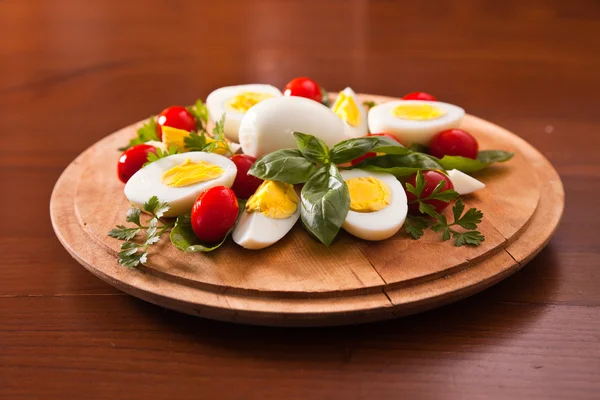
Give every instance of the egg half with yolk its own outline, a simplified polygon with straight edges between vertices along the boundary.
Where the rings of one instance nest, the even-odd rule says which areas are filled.
[[[292,228],[298,220],[300,215],[299,200],[293,186],[284,182],[266,180],[262,183],[256,191],[248,200],[243,213],[232,234],[234,242],[247,249],[262,249],[275,243],[285,236]]]
[[[349,87],[340,92],[336,100],[331,108],[333,112],[341,118],[344,123],[348,138],[356,138],[366,136],[368,132],[367,119],[367,115],[364,107],[353,90]]]
[[[411,100],[399,100],[380,104],[370,109],[368,115],[368,125],[370,132],[384,132],[393,134],[406,146],[414,143],[427,145],[436,134],[444,130],[458,127],[465,113],[463,109],[457,106],[442,102]]]
[[[158,160],[142,168],[131,177],[125,186],[124,191],[127,198],[133,205],[142,208],[144,203],[153,196],[157,196],[160,201],[167,202],[171,208],[164,216],[177,216],[190,211],[194,202],[201,193],[210,188],[217,186],[231,187],[236,177],[237,169],[234,163],[229,159],[218,154],[202,152],[189,152],[169,156]]]
[[[348,187],[350,196],[350,209],[342,226],[347,232],[359,238],[372,241],[384,240],[396,234],[402,226],[406,218],[408,210],[406,194],[401,184],[393,175],[385,173],[378,173],[359,169],[341,170],[341,175]]]
[[[219,121],[224,113],[226,114],[224,128],[224,133],[226,137],[234,142],[239,142],[238,133],[241,120],[249,109],[260,102],[270,98],[282,96],[281,91],[274,86],[263,84],[247,84],[241,85],[224,87],[217,89],[209,94],[206,100],[206,105],[210,118],[214,121]]]

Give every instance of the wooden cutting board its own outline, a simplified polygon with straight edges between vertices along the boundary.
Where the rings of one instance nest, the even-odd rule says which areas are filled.
[[[454,247],[451,242],[442,242],[439,235],[429,231],[419,240],[414,240],[402,231],[392,238],[381,242],[368,242],[357,239],[342,231],[331,247],[327,248],[310,237],[299,224],[277,244],[261,251],[244,250],[231,241],[212,253],[184,253],[175,249],[166,237],[151,248],[147,267],[137,270],[118,266],[116,255],[121,242],[105,234],[117,224],[123,223],[129,204],[123,193],[123,184],[117,179],[116,166],[119,155],[117,149],[135,135],[138,123],[115,132],[87,149],[68,166],[55,185],[50,204],[52,223],[58,238],[73,257],[93,274],[125,292],[158,305],[207,318],[262,325],[311,326],[349,324],[393,318],[437,307],[479,292],[518,270],[545,246],[558,225],[564,208],[564,192],[559,176],[549,162],[534,148],[516,135],[486,121],[467,115],[460,126],[478,138],[481,149],[502,149],[516,152],[515,157],[508,162],[496,165],[474,176],[488,185],[483,191],[463,197],[467,208],[476,207],[484,212],[484,220],[479,226],[486,239],[479,247]],[[362,99],[380,102],[394,100],[388,97],[361,95]]]

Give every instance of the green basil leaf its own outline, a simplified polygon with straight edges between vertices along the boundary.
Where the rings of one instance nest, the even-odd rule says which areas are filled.
[[[345,140],[337,144],[331,149],[330,154],[331,161],[336,164],[340,164],[348,162],[369,152],[379,143],[379,138],[373,136],[371,137],[367,137]]]
[[[256,161],[248,172],[249,174],[264,180],[275,180],[285,182],[291,184],[297,184],[306,182],[315,171],[316,169],[315,165],[304,157],[300,151],[296,149],[284,149],[266,155]]]
[[[384,172],[389,173],[397,177],[404,177],[423,170],[443,170],[443,168],[433,157],[420,153],[412,153],[403,155],[386,155],[369,158],[354,166],[354,168],[364,169],[375,172]]]
[[[429,152],[429,148],[425,145],[417,143],[412,143],[412,144],[408,146],[408,149],[414,152],[427,153]]]
[[[314,136],[298,132],[294,132],[293,134],[296,140],[297,146],[304,157],[310,161],[323,164],[329,162],[329,149],[324,141]]]
[[[337,168],[334,164],[327,164],[318,169],[316,173],[307,181],[302,190],[301,195],[301,218],[306,229],[319,239],[324,245],[329,246],[338,233],[346,217],[349,210],[350,201],[348,188]]]
[[[382,136],[378,136],[378,144],[371,150],[377,153],[381,153],[399,155],[406,155],[412,152],[399,143],[395,140],[388,137]]]
[[[459,156],[444,156],[440,161],[440,163],[446,170],[455,169],[468,173],[476,172],[481,170],[496,162],[503,162],[507,161],[513,157],[515,153],[499,150],[485,150],[478,153],[477,159],[473,159]]]
[[[235,224],[225,236],[222,241],[216,244],[210,244],[202,243],[197,237],[193,231],[191,224],[191,219],[190,214],[185,214],[178,217],[170,233],[170,239],[172,244],[178,249],[185,252],[210,252],[220,247],[224,243],[235,227]],[[244,211],[246,200],[238,199],[239,210],[238,213],[238,220]]]

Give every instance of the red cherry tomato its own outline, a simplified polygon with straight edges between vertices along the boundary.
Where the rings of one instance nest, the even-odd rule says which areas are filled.
[[[196,236],[202,241],[208,243],[216,243],[221,241],[236,222],[239,208],[237,199],[234,192],[230,189],[223,186],[216,186],[205,191],[199,195],[192,208],[191,217],[191,222],[192,228]]]
[[[413,92],[408,94],[403,97],[403,100],[414,100],[433,101],[437,101],[437,98],[434,96],[425,92]]]
[[[124,152],[119,159],[117,168],[118,172],[118,177],[124,184],[148,161],[147,158],[149,153],[156,153],[156,148],[153,146],[144,144],[140,144],[131,147]]]
[[[459,156],[475,159],[478,153],[478,143],[474,137],[466,131],[458,129],[449,129],[439,133],[431,140],[429,149],[430,154],[438,158],[441,158],[446,155]]]
[[[429,196],[441,180],[445,180],[445,183],[442,189],[442,192],[450,189],[455,189],[449,177],[437,171],[424,171],[423,175],[425,182],[425,186],[421,194],[420,198],[423,199]],[[412,202],[416,200],[416,195],[406,191],[407,198],[409,205],[409,213],[418,214],[419,212],[418,202]],[[424,200],[423,202],[434,206],[438,213],[442,212],[450,203],[437,200]],[[416,185],[416,178],[417,174],[412,174],[406,182],[414,186]]]
[[[296,96],[308,98],[314,100],[318,102],[322,102],[322,95],[320,86],[313,80],[309,78],[305,77],[297,77],[292,80],[285,86],[284,91],[284,95],[289,96]]]
[[[231,188],[235,193],[237,197],[247,199],[253,194],[263,181],[263,180],[248,174],[248,171],[257,159],[249,155],[242,154],[238,154],[231,157],[231,159],[237,167],[237,172],[235,180]]]
[[[368,153],[353,160],[351,162],[352,165],[355,165],[359,163],[368,158],[375,157],[377,153],[373,152],[368,152]],[[395,136],[391,134],[387,133],[375,133],[373,134],[371,133],[366,136],[384,136],[394,140],[398,142],[399,143],[401,143],[399,139]]]
[[[156,124],[157,134],[160,140],[162,140],[162,126],[166,126],[188,131],[195,131],[197,128],[196,118],[184,107],[178,106],[171,106],[164,110],[157,116]]]

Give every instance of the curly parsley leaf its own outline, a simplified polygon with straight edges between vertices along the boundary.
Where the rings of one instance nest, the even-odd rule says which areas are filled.
[[[185,108],[193,115],[196,120],[197,126],[197,131],[204,131],[207,123],[208,123],[208,111],[206,106],[201,99],[198,99],[194,105]]]
[[[134,268],[141,264],[146,264],[148,256],[148,250],[151,245],[157,243],[164,232],[173,226],[173,224],[162,221],[161,217],[169,210],[170,206],[164,202],[160,202],[156,196],[152,196],[143,206],[143,210],[152,215],[147,227],[140,222],[141,210],[135,207],[128,210],[125,221],[135,224],[135,227],[128,227],[120,225],[108,232],[108,236],[121,240],[125,240],[118,253],[118,263],[129,268]],[[145,229],[145,237],[143,243],[136,243],[132,241],[138,233]]]
[[[156,123],[154,117],[150,117],[150,119],[143,124],[137,131],[137,136],[131,140],[127,145],[117,149],[120,151],[124,151],[135,145],[144,143],[150,141],[158,141],[159,139],[156,130]]]
[[[377,104],[376,102],[372,101],[363,101],[362,105],[368,109],[370,109],[376,106]]]
[[[144,167],[152,163],[153,162],[165,157],[179,153],[178,152],[178,147],[174,145],[172,145],[165,151],[159,148],[156,148],[156,153],[150,152],[147,157],[147,162],[142,166]]]
[[[411,235],[414,239],[418,239],[423,236],[424,232],[429,226],[429,222],[428,218],[419,216],[409,216],[406,220],[404,225],[405,231]]]

